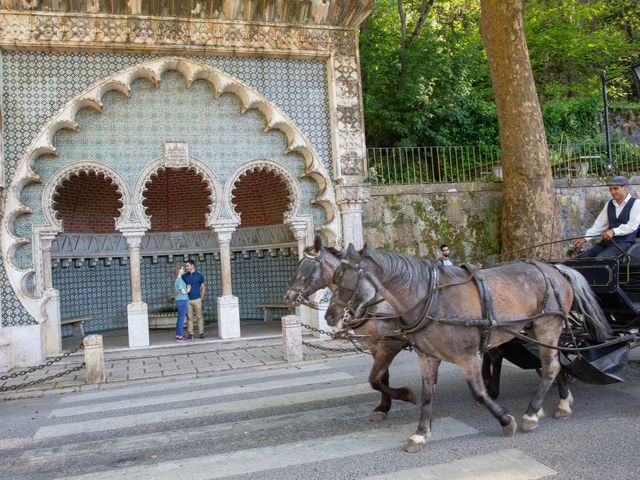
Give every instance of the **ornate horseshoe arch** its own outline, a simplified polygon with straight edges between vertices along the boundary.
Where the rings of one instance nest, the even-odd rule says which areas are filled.
[[[77,161],[69,164],[57,171],[49,180],[45,186],[42,197],[42,210],[46,223],[40,230],[42,232],[61,233],[64,229],[61,221],[57,216],[55,210],[53,209],[54,197],[59,187],[67,180],[80,173],[91,173],[100,174],[114,183],[118,194],[120,194],[120,201],[123,206],[119,209],[120,215],[114,219],[117,223],[127,218],[132,204],[129,189],[124,179],[113,169],[99,162],[89,161]]]
[[[243,177],[253,172],[260,171],[264,171],[272,173],[284,180],[287,189],[289,193],[290,199],[289,206],[283,219],[284,223],[290,223],[298,219],[300,215],[302,195],[302,191],[298,182],[292,174],[284,167],[275,161],[264,159],[259,159],[247,162],[237,167],[229,177],[225,185],[224,192],[224,201],[225,207],[231,218],[234,223],[240,224],[240,215],[236,211],[233,202],[233,193],[236,183]]]
[[[221,184],[214,172],[203,162],[194,156],[188,156],[178,162],[173,161],[164,156],[149,163],[139,175],[134,188],[133,195],[133,206],[136,215],[142,225],[148,230],[151,226],[151,218],[146,214],[146,210],[143,205],[144,195],[147,190],[147,186],[154,176],[160,171],[169,168],[186,168],[194,171],[207,183],[209,192],[209,213],[207,216],[206,226],[210,226],[219,218],[222,205],[221,201],[223,193]]]
[[[288,145],[284,153],[296,152],[305,159],[305,175],[314,179],[320,189],[314,203],[323,207],[327,214],[327,223],[316,229],[326,235],[332,244],[339,242],[341,237],[340,213],[336,203],[336,196],[328,173],[310,142],[289,117],[262,95],[242,82],[212,67],[190,60],[174,57],[166,57],[139,64],[123,70],[96,83],[72,99],[53,117],[47,122],[23,154],[10,185],[7,189],[5,201],[5,213],[0,226],[0,235],[3,259],[9,281],[18,298],[32,316],[41,323],[46,317],[44,310],[47,297],[31,298],[25,287],[27,278],[36,272],[33,268],[25,269],[18,266],[15,257],[16,249],[20,246],[29,243],[29,239],[20,237],[15,231],[15,222],[18,217],[32,211],[20,201],[24,186],[42,181],[41,177],[33,171],[34,161],[42,155],[57,155],[53,140],[58,131],[64,129],[77,131],[76,115],[83,108],[92,108],[101,113],[104,108],[101,98],[110,91],[119,91],[128,99],[131,93],[131,83],[144,77],[158,87],[163,73],[175,70],[184,76],[188,89],[195,80],[206,80],[211,84],[216,99],[225,92],[236,95],[241,101],[241,114],[254,108],[265,116],[265,131],[277,129],[285,135]],[[131,220],[145,221],[145,216],[134,218],[138,212],[127,210],[132,204],[125,203],[120,219],[125,222],[125,214],[131,215]],[[52,225],[60,227],[55,220]]]

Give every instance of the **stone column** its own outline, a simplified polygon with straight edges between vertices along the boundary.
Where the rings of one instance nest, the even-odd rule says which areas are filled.
[[[342,216],[343,238],[343,245],[345,249],[351,242],[356,249],[360,249],[364,246],[362,220],[363,205],[369,201],[370,194],[368,185],[359,184],[357,185],[340,185],[336,188],[337,200]]]
[[[127,242],[129,250],[129,256],[131,287],[131,303],[127,305],[128,321],[128,330],[129,346],[134,347],[149,346],[149,333],[148,310],[147,305],[142,300],[141,274],[140,270],[141,256],[140,252],[141,246],[141,240],[145,231],[136,231],[134,232],[124,232],[123,235]]]
[[[231,268],[231,257],[230,244],[233,232],[235,231],[235,226],[220,226],[214,228],[218,242],[220,251],[221,273],[222,296],[217,299],[218,336],[222,339],[236,338],[240,338],[240,326],[239,305],[238,298],[232,295]]]
[[[297,221],[295,220],[290,223],[290,227],[297,241],[298,251],[298,257],[300,261],[304,256],[304,251],[306,247],[309,236],[308,232],[309,226],[306,221]],[[319,323],[318,312],[319,311],[304,305],[301,305],[295,308],[299,321],[305,324],[317,327]],[[315,302],[311,301],[311,305],[315,306]]]
[[[283,355],[285,360],[289,363],[303,361],[303,347],[300,320],[296,315],[287,315],[282,317],[281,321],[283,344]]]
[[[51,251],[52,243],[57,234],[43,233],[40,236],[40,247],[43,289],[43,296],[48,297],[45,308],[47,317],[43,325],[46,355],[56,355],[62,352],[61,328],[60,297],[59,291],[53,288],[51,260]]]
[[[86,384],[104,383],[106,378],[105,375],[104,359],[103,338],[101,335],[89,335],[83,339],[85,364],[86,372]]]

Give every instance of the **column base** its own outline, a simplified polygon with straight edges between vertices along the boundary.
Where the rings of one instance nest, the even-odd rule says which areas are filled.
[[[43,323],[46,353],[48,356],[61,354],[62,349],[61,326],[60,299],[60,295],[58,290],[53,288],[45,290],[45,296],[49,297],[46,306],[47,320]]]
[[[217,297],[218,336],[223,339],[241,338],[240,327],[239,302],[238,298],[232,295]]]
[[[129,347],[144,347],[149,346],[149,332],[148,309],[147,304],[143,302],[138,303],[131,303],[127,305],[128,329],[128,335]]]
[[[44,333],[42,324],[35,325],[3,327],[2,332],[9,340],[9,357],[6,361],[14,367],[25,367],[39,365],[46,362]]]
[[[11,339],[7,336],[0,330],[0,373],[5,373],[9,371],[13,368],[13,362],[11,350]]]

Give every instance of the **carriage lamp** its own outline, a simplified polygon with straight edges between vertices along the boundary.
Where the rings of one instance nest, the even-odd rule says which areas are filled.
[[[602,89],[604,108],[604,114],[605,132],[607,152],[607,173],[610,175],[615,175],[619,173],[618,169],[612,157],[611,150],[611,136],[608,109],[607,78],[605,71],[601,71],[600,76],[602,84]],[[638,82],[640,82],[640,62],[631,68]],[[610,78],[617,78],[623,75],[617,75]]]

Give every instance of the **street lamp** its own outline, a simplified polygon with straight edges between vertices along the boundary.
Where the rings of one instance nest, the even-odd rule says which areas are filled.
[[[607,151],[607,172],[610,174],[618,174],[618,169],[612,157],[611,150],[611,136],[608,109],[607,76],[605,71],[601,71],[600,76],[602,82],[602,86],[604,109],[604,114],[605,132]],[[640,63],[631,68],[632,70],[640,83]],[[618,75],[611,78],[617,78],[622,75]]]

